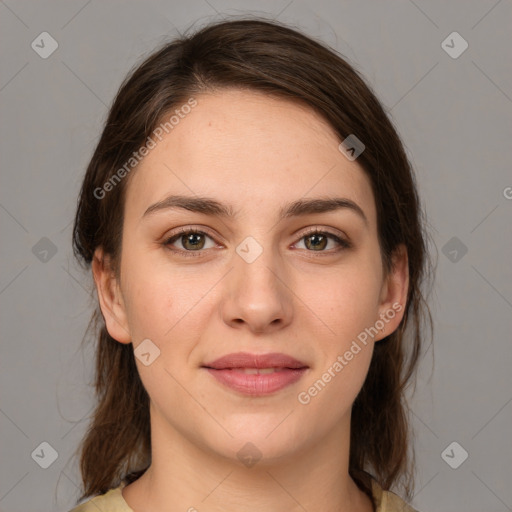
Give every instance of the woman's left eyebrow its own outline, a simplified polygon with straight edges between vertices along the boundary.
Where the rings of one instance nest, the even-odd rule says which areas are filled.
[[[144,218],[158,212],[170,209],[182,209],[207,215],[228,218],[235,218],[236,214],[232,206],[220,202],[212,198],[199,196],[171,195],[147,208],[142,217]],[[357,214],[364,222],[368,227],[368,220],[362,208],[356,203],[350,199],[337,197],[329,198],[302,198],[287,204],[279,210],[278,221],[291,217],[295,217],[318,213],[332,212],[342,209],[347,209]]]

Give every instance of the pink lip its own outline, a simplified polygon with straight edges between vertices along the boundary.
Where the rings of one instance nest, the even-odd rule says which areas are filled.
[[[249,368],[289,368],[294,369],[303,368],[307,368],[306,364],[292,357],[282,353],[252,354],[244,352],[233,353],[228,354],[211,362],[203,364],[204,367],[216,369]]]
[[[259,355],[240,352],[227,355],[204,365],[211,375],[223,384],[239,392],[253,396],[269,394],[280,390],[298,381],[308,369],[307,365],[290,356],[280,353],[272,353]],[[267,368],[276,368],[275,373],[263,374],[244,374],[244,368],[258,369]]]
[[[221,383],[235,390],[245,394],[253,396],[264,395],[276,392],[299,380],[307,370],[307,368],[297,369],[283,369],[270,374],[244,374],[241,370],[233,369],[223,369],[219,370],[207,368],[208,372]]]

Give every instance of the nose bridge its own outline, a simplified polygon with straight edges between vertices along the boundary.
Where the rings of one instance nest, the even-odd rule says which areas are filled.
[[[286,284],[286,271],[279,256],[279,252],[271,246],[271,237],[260,236],[261,242],[254,237],[248,236],[237,246],[233,255],[233,270],[229,276],[230,288],[229,298],[224,312],[226,321],[239,323],[243,321],[254,331],[263,331],[274,325],[283,325],[291,321],[292,311],[291,296]]]
[[[271,234],[261,234],[258,238],[251,236],[247,236],[236,248],[236,257],[234,257],[235,268],[244,276],[245,280],[254,284],[260,283],[267,286],[277,287],[276,279],[279,282],[285,278],[279,274],[284,274],[285,270],[279,251],[273,244]]]

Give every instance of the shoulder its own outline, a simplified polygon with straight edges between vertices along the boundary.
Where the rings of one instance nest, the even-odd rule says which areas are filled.
[[[376,512],[418,512],[404,501],[397,495],[390,491],[383,490],[381,486],[374,480],[372,480],[372,492],[376,505]]]
[[[92,498],[69,511],[70,512],[133,512],[133,510],[128,506],[123,497],[121,490],[124,485],[120,485],[120,486],[110,490],[106,493]]]

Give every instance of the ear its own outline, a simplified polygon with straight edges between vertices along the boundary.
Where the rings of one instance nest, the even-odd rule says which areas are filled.
[[[400,244],[393,253],[392,260],[392,268],[384,280],[381,292],[379,304],[379,320],[385,325],[376,337],[374,341],[378,341],[392,334],[398,327],[405,313],[409,282],[409,271],[407,250],[404,244]]]
[[[100,306],[105,322],[107,330],[111,337],[120,342],[126,344],[131,342],[131,337],[129,332],[125,307],[119,284],[111,265],[111,261],[109,256],[103,253],[103,249],[100,247],[96,249],[93,257],[92,266],[93,277],[95,282]]]

